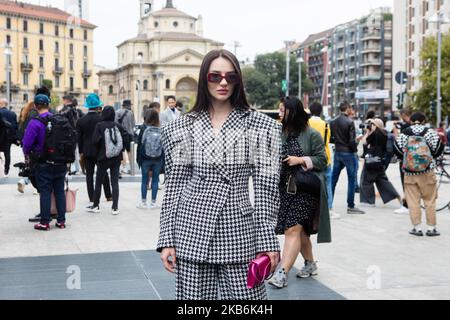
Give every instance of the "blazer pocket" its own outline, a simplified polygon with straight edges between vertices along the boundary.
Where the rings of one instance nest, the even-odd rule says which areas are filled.
[[[251,204],[250,203],[248,204],[243,204],[240,206],[240,210],[243,216],[246,216],[253,215],[254,211],[255,211]]]

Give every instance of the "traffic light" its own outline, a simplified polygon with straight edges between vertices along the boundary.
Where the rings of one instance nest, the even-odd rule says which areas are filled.
[[[287,91],[287,80],[282,80],[282,90],[285,94]]]

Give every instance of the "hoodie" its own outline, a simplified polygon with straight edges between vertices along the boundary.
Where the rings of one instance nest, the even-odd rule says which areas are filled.
[[[119,124],[115,123],[115,111],[113,107],[106,107],[102,113],[102,121],[97,124],[92,138],[92,142],[97,152],[96,160],[99,162],[110,160],[115,160],[120,161],[124,158],[121,153],[118,157],[111,159],[106,158],[105,136],[105,130],[117,127],[121,134],[123,141],[124,148],[130,140],[129,135],[123,127]]]

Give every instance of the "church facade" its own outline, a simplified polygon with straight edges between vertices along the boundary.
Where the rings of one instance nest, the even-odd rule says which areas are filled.
[[[172,1],[168,0],[163,10],[154,11],[154,0],[140,0],[140,16],[138,37],[124,41],[118,45],[118,68],[114,70],[103,70],[98,73],[100,93],[105,105],[112,105],[119,106],[122,101],[128,99],[132,101],[135,115],[137,119],[142,120],[143,107],[155,101],[162,103],[162,109],[165,109],[165,101],[168,96],[173,95],[189,109],[194,104],[197,91],[199,70],[204,56],[211,50],[223,48],[223,43],[204,38],[203,34],[202,17],[195,18],[175,8]]]

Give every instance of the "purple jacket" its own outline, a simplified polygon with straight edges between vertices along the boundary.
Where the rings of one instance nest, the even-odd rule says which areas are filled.
[[[46,130],[44,124],[33,118],[26,129],[24,137],[22,142],[23,144],[23,151],[26,156],[29,156],[32,152],[39,153],[43,153],[45,140]],[[40,115],[40,118],[45,118],[53,114],[49,112]]]

